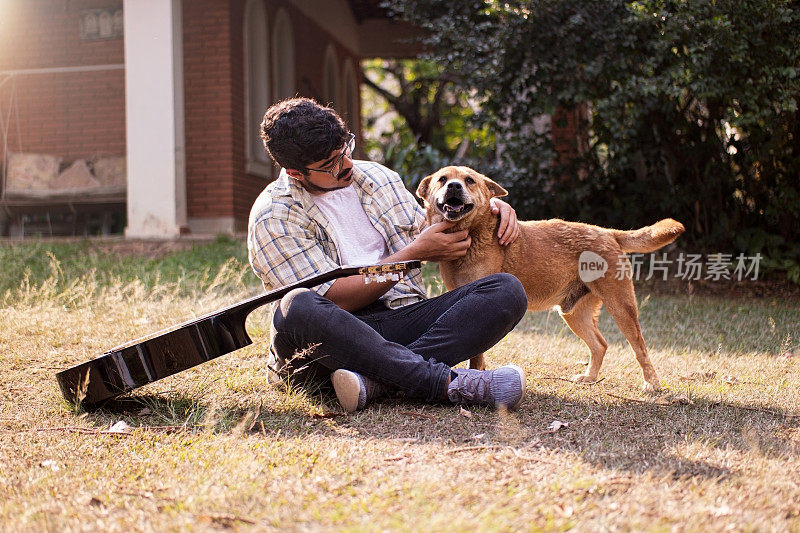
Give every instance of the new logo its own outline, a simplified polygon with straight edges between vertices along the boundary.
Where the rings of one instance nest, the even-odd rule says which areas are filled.
[[[608,263],[602,256],[590,251],[583,251],[579,257],[578,271],[580,280],[586,283],[602,278],[608,269]]]

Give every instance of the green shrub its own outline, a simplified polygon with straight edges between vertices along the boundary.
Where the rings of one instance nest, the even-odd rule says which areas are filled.
[[[787,0],[704,1],[540,0],[478,1],[396,0],[391,7],[428,31],[428,42],[437,60],[481,102],[480,121],[497,133],[497,159],[483,167],[507,187],[522,218],[561,217],[626,228],[642,226],[666,215],[681,220],[688,229],[680,243],[699,250],[732,252],[761,250],[771,268],[784,271],[796,281],[800,235],[800,110],[800,7]],[[579,136],[587,143],[580,157],[556,163],[549,129],[534,128],[534,118],[586,105],[588,119],[579,125]]]

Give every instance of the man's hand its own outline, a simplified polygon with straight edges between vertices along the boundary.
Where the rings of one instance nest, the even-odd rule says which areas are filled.
[[[412,258],[427,261],[451,261],[464,256],[471,243],[471,238],[466,230],[449,233],[445,232],[453,226],[454,222],[444,221],[432,225],[423,230],[411,244],[405,249],[412,254]]]
[[[421,232],[414,241],[403,249],[383,259],[384,263],[409,260],[436,261],[450,261],[465,256],[472,241],[467,230],[449,233],[445,232],[455,224],[447,221],[432,225]],[[360,275],[337,279],[324,296],[346,310],[351,311],[358,310],[375,301],[395,285],[396,281],[376,282],[365,286]]]
[[[491,212],[496,215],[499,213],[500,219],[500,223],[498,233],[499,243],[502,245],[508,245],[515,241],[519,237],[520,231],[519,225],[515,211],[509,204],[496,198],[490,198]]]

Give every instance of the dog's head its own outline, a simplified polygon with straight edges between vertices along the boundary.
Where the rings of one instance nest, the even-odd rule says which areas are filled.
[[[460,166],[447,166],[424,178],[420,183],[415,194],[424,201],[429,224],[445,220],[456,222],[463,221],[459,226],[469,226],[472,219],[482,215],[491,208],[489,202],[492,197],[502,197],[508,194],[506,190],[489,178],[468,167]]]

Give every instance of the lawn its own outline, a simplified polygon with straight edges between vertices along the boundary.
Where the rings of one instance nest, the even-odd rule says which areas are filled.
[[[490,366],[514,360],[527,371],[529,394],[518,411],[512,413],[385,400],[355,414],[345,415],[331,398],[266,384],[269,319],[266,308],[253,313],[247,323],[254,345],[141,389],[101,411],[75,410],[61,399],[54,373],[94,357],[115,345],[248,297],[262,290],[246,264],[246,250],[240,241],[222,240],[166,247],[99,242],[0,244],[0,301],[0,531],[74,530],[79,531],[251,530],[544,531],[570,530],[721,531],[725,530],[800,531],[800,304],[785,298],[727,298],[638,290],[642,327],[664,390],[651,396],[640,391],[641,375],[630,348],[605,311],[600,326],[610,345],[598,384],[578,386],[565,379],[580,371],[589,352],[555,313],[528,313],[518,327],[486,355]]]

